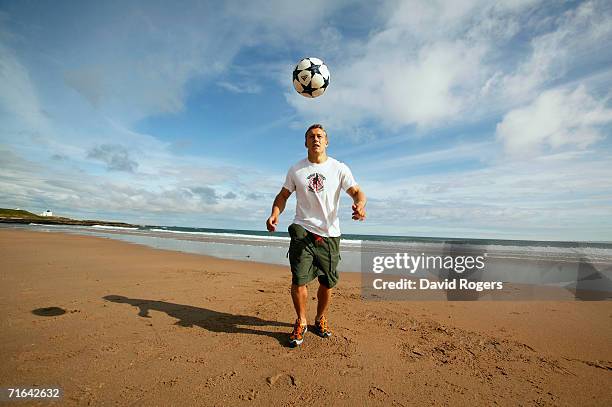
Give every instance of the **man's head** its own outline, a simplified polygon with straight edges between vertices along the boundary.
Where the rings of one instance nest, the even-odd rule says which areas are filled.
[[[329,144],[327,134],[324,128],[321,124],[312,124],[307,130],[305,134],[305,145],[309,152],[317,155],[321,153],[325,153],[328,145]]]

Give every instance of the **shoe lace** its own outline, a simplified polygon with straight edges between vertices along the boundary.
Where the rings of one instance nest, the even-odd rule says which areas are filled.
[[[300,320],[296,320],[295,324],[294,325],[293,331],[291,336],[294,338],[296,338],[302,335],[305,327],[306,326],[301,324]]]
[[[324,332],[328,331],[328,327],[326,318],[324,317],[322,317],[318,322],[319,327],[320,331]]]

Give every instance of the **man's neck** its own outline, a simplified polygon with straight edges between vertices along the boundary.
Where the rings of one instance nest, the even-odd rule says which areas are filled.
[[[328,157],[326,153],[316,154],[310,153],[309,151],[308,156],[308,158],[309,162],[313,163],[318,164],[324,163],[327,159]]]

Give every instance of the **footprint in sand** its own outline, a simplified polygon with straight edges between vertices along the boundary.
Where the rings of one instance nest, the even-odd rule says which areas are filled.
[[[268,384],[272,387],[278,383],[283,383],[287,385],[295,386],[297,387],[299,383],[295,375],[291,374],[282,373],[278,373],[278,374],[271,376],[267,377],[266,380]]]

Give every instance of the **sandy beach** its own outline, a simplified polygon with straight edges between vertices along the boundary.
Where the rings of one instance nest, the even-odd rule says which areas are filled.
[[[612,405],[612,302],[377,302],[361,300],[359,273],[344,273],[335,292],[329,317],[334,336],[327,340],[308,333],[301,349],[287,348],[286,340],[295,316],[289,298],[289,267],[227,260],[155,249],[103,238],[5,229],[0,230],[1,387],[61,387],[65,395],[55,405],[323,405],[379,405],[383,406],[438,405]],[[309,315],[314,318],[314,302],[310,302]],[[29,403],[48,406],[48,400]]]

